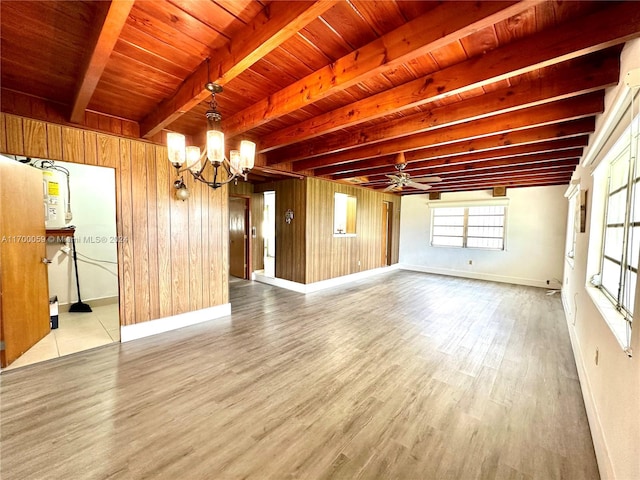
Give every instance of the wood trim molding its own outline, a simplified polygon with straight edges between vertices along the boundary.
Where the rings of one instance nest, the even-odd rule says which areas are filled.
[[[89,110],[85,110],[83,119],[76,123],[71,123],[68,118],[67,107],[47,100],[0,87],[0,111],[4,113],[44,121],[53,124],[69,126],[126,137],[143,141],[148,141],[158,144],[162,143],[162,136],[158,135],[147,140],[139,138],[139,126],[137,122],[94,112]]]

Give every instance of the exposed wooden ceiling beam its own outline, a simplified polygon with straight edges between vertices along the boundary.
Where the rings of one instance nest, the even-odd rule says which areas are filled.
[[[550,162],[546,162],[529,166],[523,165],[496,168],[491,170],[473,171],[472,173],[453,175],[446,180],[452,183],[458,181],[479,181],[487,179],[495,180],[497,174],[502,179],[520,179],[532,176],[566,174],[571,174],[574,170],[580,159],[577,158],[573,159],[561,160]]]
[[[592,116],[604,110],[603,95],[599,92],[590,94],[502,114],[468,123],[431,131],[398,139],[352,149],[347,151],[293,163],[293,169],[313,169],[325,166],[362,160],[379,156],[420,149],[427,145],[438,145],[518,130]]]
[[[487,1],[468,5],[461,9],[457,3],[445,3],[347,55],[257,102],[253,105],[225,120],[225,134],[231,136],[239,134],[294,111],[390,69],[409,62],[432,51],[461,39],[475,32],[518,14],[525,10],[533,7],[539,1],[509,2],[491,2]]]
[[[199,65],[183,82],[172,96],[162,101],[141,123],[141,134],[145,139],[153,136],[180,116],[193,108],[207,98],[211,94],[203,87],[209,81],[224,85],[290,38],[312,21],[323,14],[337,2],[334,1],[321,0],[317,1],[283,2],[273,2],[266,6],[262,12],[234,36],[227,48],[221,49],[212,56],[213,60],[210,64],[206,61]]]
[[[429,192],[453,192],[460,191],[483,190],[491,189],[496,186],[513,187],[517,187],[521,188],[526,187],[564,185],[568,184],[572,175],[570,174],[560,174],[552,177],[546,176],[536,177],[517,180],[512,180],[504,181],[500,179],[490,180],[478,182],[462,182],[454,184],[440,184],[432,188]],[[426,194],[426,192],[415,189],[415,190],[401,192],[401,195],[405,195]]]
[[[405,159],[408,164],[406,171],[410,173],[417,169],[461,163],[467,163],[502,158],[517,158],[530,155],[561,151],[581,147],[585,147],[588,143],[588,135],[580,136],[534,143],[509,145],[499,148],[469,152],[465,151],[442,155],[431,155],[429,151],[438,149],[424,149],[405,153]],[[349,170],[341,170],[342,165],[315,170],[313,175],[322,176],[328,176],[332,179],[336,180],[358,176],[369,176],[389,173],[392,163],[386,163],[366,168],[368,162],[356,162]],[[409,158],[409,153],[416,158]],[[355,168],[359,163],[361,168]]]
[[[443,165],[435,167],[430,167],[413,170],[409,173],[411,177],[430,176],[441,176],[441,177],[463,173],[466,174],[473,174],[482,171],[487,170],[500,173],[500,169],[528,166],[535,168],[545,163],[552,162],[560,162],[569,160],[573,161],[579,159],[582,154],[582,149],[571,149],[558,152],[551,152],[529,155],[513,158],[509,157],[505,158],[486,160],[468,163],[458,163],[450,165]],[[394,172],[389,169],[385,174],[365,176],[370,180],[366,184],[373,184],[380,181],[387,181],[385,175]]]
[[[544,180],[546,181],[524,182],[523,184],[499,185],[500,186],[517,188],[536,187],[567,185],[570,179],[561,178],[561,179],[554,181]],[[472,185],[468,186],[441,190],[430,190],[430,192],[437,192],[443,193],[471,191],[491,191],[495,185],[480,185],[476,186]],[[424,192],[416,190],[403,192],[402,191],[401,196],[407,196],[424,194],[429,192]]]
[[[313,157],[401,137],[501,113],[504,113],[602,89],[616,84],[619,78],[619,57],[595,55],[586,57],[576,61],[568,62],[561,68],[554,69],[546,76],[444,106],[431,109],[427,112],[412,115],[387,122],[372,127],[359,129],[349,134],[336,135],[311,142],[304,142],[267,153],[268,164],[276,164],[282,159],[288,161],[298,161]]]
[[[266,176],[277,178],[281,178],[283,177],[288,178],[292,178],[301,179],[305,177],[297,173],[289,172],[257,165],[250,171],[254,172],[258,172]]]
[[[409,108],[414,107],[541,68],[552,65],[615,45],[621,44],[640,35],[640,11],[634,2],[623,2],[614,6],[577,19],[569,24],[563,24],[516,41],[469,60],[345,106],[272,133],[261,140],[259,148],[263,152],[312,138]]]
[[[82,123],[84,119],[84,113],[91,99],[126,21],[135,0],[113,0],[108,5],[104,5],[105,9],[99,12],[100,19],[95,19],[94,36],[88,43],[92,48],[88,48],[83,67],[76,89],[70,115],[70,121],[74,123]]]
[[[456,170],[441,172],[437,174],[447,182],[451,183],[461,180],[481,180],[487,177],[491,177],[494,181],[499,174],[499,178],[506,178],[510,176],[514,177],[539,174],[547,174],[560,172],[564,173],[574,170],[579,161],[579,157],[557,159],[540,162],[531,162],[515,163],[511,165],[485,167],[468,170]],[[380,178],[375,181],[365,182],[361,183],[360,186],[384,186],[389,184],[388,180]]]
[[[458,178],[451,182],[445,182],[441,185],[437,185],[439,189],[463,186],[483,184],[495,186],[499,185],[503,185],[507,182],[526,182],[542,180],[543,181],[548,181],[552,179],[570,179],[571,176],[574,169],[571,167],[546,173],[542,172],[537,172],[521,175],[507,175],[503,177],[495,178],[470,179],[464,178]]]

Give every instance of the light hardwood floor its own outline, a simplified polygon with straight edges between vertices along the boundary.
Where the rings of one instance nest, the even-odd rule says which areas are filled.
[[[256,283],[235,280],[231,285],[232,317],[120,345],[112,345],[1,374],[1,478],[6,479],[294,479],[598,479],[596,462],[559,295],[548,296],[541,289],[399,271],[307,296]]]

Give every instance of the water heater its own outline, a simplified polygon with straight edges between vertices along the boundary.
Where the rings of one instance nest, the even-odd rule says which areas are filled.
[[[43,199],[45,218],[45,224],[46,228],[60,228],[65,226],[65,207],[64,202],[67,194],[66,189],[66,180],[62,173],[52,170],[43,170]]]

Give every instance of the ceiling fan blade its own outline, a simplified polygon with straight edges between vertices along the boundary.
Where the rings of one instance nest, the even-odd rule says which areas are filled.
[[[395,182],[399,181],[399,176],[391,174],[386,174],[385,176],[391,180],[391,181]]]
[[[430,185],[424,185],[420,183],[417,183],[413,181],[409,181],[406,185],[420,190],[428,190],[432,188],[432,186]]]
[[[411,180],[415,182],[422,183],[434,183],[441,182],[443,178],[436,176],[431,176],[429,177],[412,177]]]
[[[390,185],[384,189],[383,192],[388,192],[393,190],[397,188],[397,185]]]

